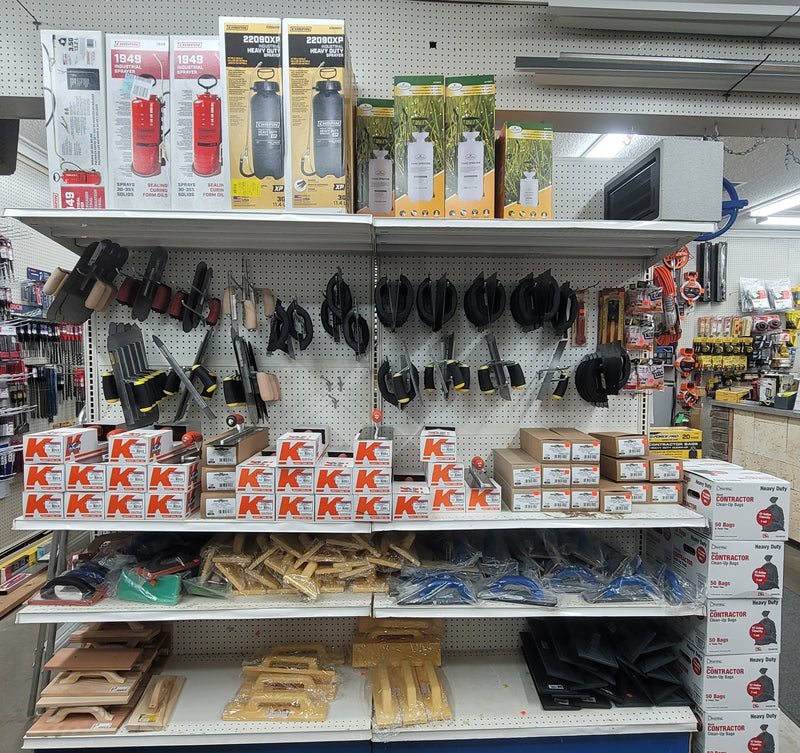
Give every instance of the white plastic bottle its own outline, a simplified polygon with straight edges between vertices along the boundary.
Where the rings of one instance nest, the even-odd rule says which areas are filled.
[[[411,202],[428,202],[432,200],[434,195],[434,143],[426,140],[430,132],[423,131],[419,132],[413,131],[412,136],[415,140],[407,145],[407,154],[408,196]]]
[[[465,131],[463,134],[466,140],[458,142],[457,153],[458,172],[457,183],[457,194],[461,202],[474,201],[479,201],[483,196],[484,143],[476,140],[480,133],[476,131]]]
[[[373,150],[374,157],[369,160],[368,173],[368,197],[369,207],[372,213],[386,215],[391,214],[392,208],[393,172],[393,163],[388,157],[388,150]]]
[[[535,208],[539,203],[539,182],[534,171],[526,172],[520,181],[519,202],[522,207]]]

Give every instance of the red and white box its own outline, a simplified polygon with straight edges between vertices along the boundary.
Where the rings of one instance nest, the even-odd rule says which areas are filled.
[[[393,486],[393,506],[392,519],[397,520],[426,520],[430,519],[431,503],[431,491],[429,486],[420,480],[412,481],[394,481]]]
[[[455,427],[425,427],[421,433],[420,442],[420,460],[426,463],[437,461],[457,461],[457,441]]]
[[[277,459],[276,455],[266,456],[256,455],[237,466],[235,488],[236,492],[253,492],[269,494],[275,494],[277,470]]]
[[[392,520],[393,507],[393,498],[391,493],[371,493],[369,494],[361,494],[355,496],[355,512],[354,519],[357,521],[388,521]]]
[[[327,451],[327,445],[323,440],[322,432],[302,431],[304,432],[287,432],[277,439],[277,465],[297,467],[301,466],[312,467],[316,465],[318,461]]]
[[[732,469],[690,471],[686,475],[686,486],[685,505],[705,516],[708,520],[712,539],[766,540],[782,541],[787,539],[791,490],[789,482],[760,472]]]
[[[689,617],[679,621],[680,630],[692,644],[706,654],[742,654],[779,653],[781,637],[781,599],[712,599],[707,602],[705,618]]]
[[[366,427],[359,432],[354,441],[354,465],[391,468],[393,459],[393,440],[386,429],[379,429],[376,437],[374,427]]]
[[[108,464],[107,469],[107,485],[108,491],[126,492],[133,493],[143,493],[149,490],[149,486],[148,469],[146,465],[136,464]]]
[[[726,711],[778,708],[779,654],[741,655],[709,655],[702,652],[685,639],[681,645],[677,667],[684,681],[685,688],[694,702],[703,710]]]
[[[65,514],[65,519],[103,519],[105,516],[106,501],[104,492],[92,492],[74,491],[66,493],[64,498]]]
[[[354,514],[354,500],[352,494],[327,493],[327,494],[316,494],[315,520],[320,521],[352,521]]]
[[[153,492],[160,491],[167,491],[179,493],[187,493],[199,485],[199,462],[196,460],[184,463],[158,463],[148,466],[149,491]]]
[[[354,477],[353,456],[341,457],[333,456],[329,454],[318,462],[315,473],[315,490],[316,495],[325,494],[352,494]]]
[[[105,518],[108,520],[144,520],[147,493],[112,492],[106,492],[106,499]]]
[[[275,521],[276,512],[276,498],[274,494],[270,492],[236,492],[236,506],[237,510],[236,515],[238,519]]]
[[[66,487],[66,465],[62,463],[26,463],[24,467],[24,491],[64,492]]]
[[[488,479],[488,486],[476,487],[466,486],[466,513],[495,513],[500,512],[502,505],[502,490],[499,484],[493,479]]]
[[[38,433],[24,435],[24,462],[64,463],[96,451],[101,448],[96,428],[72,428],[68,429],[55,429]]]
[[[281,466],[276,469],[276,493],[309,494],[313,494],[315,489],[315,469],[312,467],[287,467]]]
[[[700,731],[692,734],[692,753],[779,753],[779,711],[702,711],[698,712],[702,727]]]
[[[437,487],[431,488],[431,519],[436,519],[449,518],[457,516],[463,516],[466,511],[466,488],[463,484],[459,486]]]
[[[276,515],[276,520],[302,520],[313,521],[315,512],[315,498],[313,493],[287,493],[283,494],[279,493],[276,498],[277,502]]]
[[[191,516],[199,507],[199,493],[197,487],[189,493],[173,492],[148,492],[147,497],[146,519],[185,519]]]
[[[355,495],[366,494],[380,494],[391,495],[392,491],[392,473],[391,468],[367,466],[356,466],[354,469],[353,492]]]
[[[156,462],[171,452],[174,444],[172,432],[169,428],[161,430],[135,430],[112,435],[109,440],[109,459],[110,463],[143,464]]]
[[[108,464],[104,462],[71,462],[66,464],[66,491],[106,491],[108,487]]]
[[[451,461],[436,461],[427,464],[426,469],[427,485],[432,488],[439,487],[456,487],[463,486],[465,482],[465,471],[463,463]]]
[[[46,519],[62,519],[64,516],[64,492],[23,492],[23,518]]]

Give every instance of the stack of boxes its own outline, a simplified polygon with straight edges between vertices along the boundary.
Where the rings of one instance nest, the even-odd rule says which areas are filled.
[[[708,528],[703,532],[687,529],[674,529],[670,542],[654,533],[648,540],[677,573],[707,595],[706,619],[688,618],[683,623],[682,667],[685,686],[699,710],[704,729],[695,736],[694,753],[732,753],[736,751],[777,751],[778,691],[783,556],[791,484],[778,478],[719,462],[693,461],[686,475],[686,505],[707,516]]]

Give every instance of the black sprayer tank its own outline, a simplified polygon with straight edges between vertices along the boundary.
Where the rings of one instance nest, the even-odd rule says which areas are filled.
[[[262,179],[268,176],[278,180],[284,176],[283,145],[283,128],[282,105],[278,82],[269,81],[256,81],[253,86],[254,93],[251,98],[251,132],[252,164],[255,177]]]
[[[343,128],[344,108],[340,81],[320,80],[315,87],[317,92],[314,96],[312,102],[314,171],[320,179],[327,176],[344,177],[344,161]]]

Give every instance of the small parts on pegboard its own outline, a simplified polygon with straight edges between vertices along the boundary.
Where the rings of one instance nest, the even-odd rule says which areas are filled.
[[[45,358],[53,364],[72,367],[83,364],[83,326],[76,325],[56,324],[46,322],[32,321],[16,325],[17,336],[22,346],[23,356],[27,358]]]
[[[625,392],[646,392],[664,389],[664,361],[654,352],[656,336],[656,318],[663,315],[663,307],[662,288],[652,283],[641,282],[625,291],[624,335],[624,347],[629,352],[632,362],[629,378],[624,388]]]

